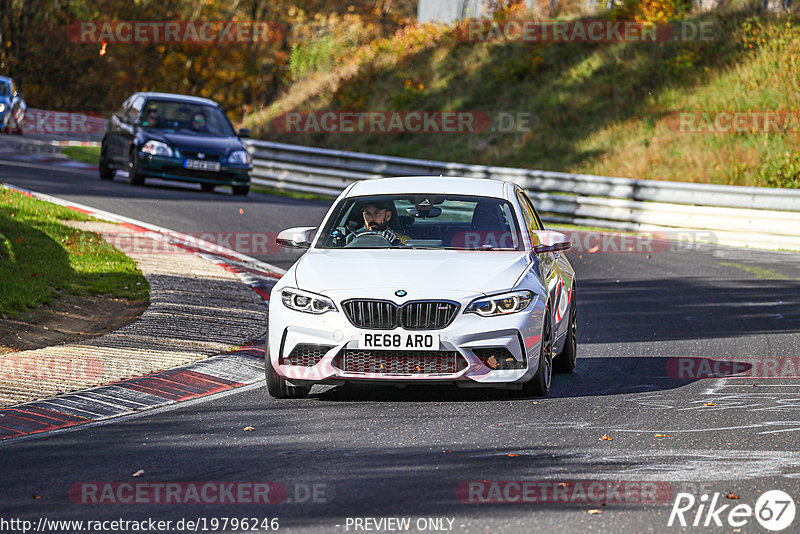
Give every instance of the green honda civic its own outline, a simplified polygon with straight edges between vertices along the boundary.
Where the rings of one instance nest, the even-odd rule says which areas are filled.
[[[252,159],[241,138],[249,136],[249,130],[242,129],[237,133],[221,108],[214,100],[184,95],[150,92],[142,92],[130,96],[108,122],[101,147],[99,170],[101,179],[112,180],[118,170],[127,171],[129,184],[142,185],[147,177],[198,183],[203,191],[209,192],[219,185],[231,186],[234,195],[246,195],[249,190]]]

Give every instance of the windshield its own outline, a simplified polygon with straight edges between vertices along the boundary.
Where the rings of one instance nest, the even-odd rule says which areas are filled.
[[[341,202],[323,230],[317,248],[412,248],[466,250],[524,250],[521,235],[511,204],[503,199],[477,196],[452,195],[410,194],[347,198]]]
[[[144,127],[150,129],[169,130],[177,132],[201,135],[234,136],[235,132],[224,114],[219,108],[207,105],[178,101],[156,100],[149,100],[145,106],[140,117],[140,124]]]
[[[0,96],[10,96],[10,88],[8,84],[4,82],[0,82]]]

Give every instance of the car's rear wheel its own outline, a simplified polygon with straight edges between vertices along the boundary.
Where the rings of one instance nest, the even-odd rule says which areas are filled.
[[[100,179],[105,180],[111,180],[115,177],[116,171],[109,167],[106,151],[106,144],[104,141],[101,146],[101,151],[99,161],[99,171]]]
[[[144,177],[138,169],[138,158],[135,148],[131,153],[129,164],[129,184],[134,185],[144,185]]]
[[[570,373],[576,368],[577,354],[577,305],[574,285],[571,291],[571,299],[569,316],[569,320],[564,348],[560,354],[554,359],[554,371],[560,373]]]
[[[232,191],[233,195],[240,196],[246,196],[249,192],[249,185],[238,186],[234,185],[233,187],[232,185]]]
[[[553,346],[552,322],[549,308],[544,311],[544,323],[540,345],[539,363],[537,372],[535,376],[523,385],[522,389],[517,392],[523,397],[533,396],[545,396],[548,394],[552,378],[553,362],[552,354]]]
[[[204,192],[213,192],[215,188],[215,184],[205,183],[201,183],[201,190]]]
[[[278,376],[271,362],[269,355],[269,346],[265,343],[265,373],[268,393],[274,398],[281,399],[294,399],[307,397],[311,388],[307,386],[293,386],[288,384],[286,380]]]

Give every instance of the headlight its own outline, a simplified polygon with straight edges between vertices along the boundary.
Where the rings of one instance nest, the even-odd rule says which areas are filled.
[[[142,146],[141,151],[148,154],[169,157],[173,156],[173,151],[170,146],[162,142],[156,141],[149,141]]]
[[[249,164],[251,161],[251,157],[249,153],[243,150],[239,150],[232,152],[228,158],[228,163],[235,164]]]
[[[324,296],[297,289],[282,289],[281,294],[282,300],[285,306],[291,309],[298,311],[315,314],[321,314],[330,311],[336,311],[336,308],[332,300]]]
[[[503,294],[480,298],[473,301],[467,306],[464,313],[475,313],[484,317],[510,314],[519,312],[527,308],[534,299],[533,293],[527,290],[523,290]]]
[[[0,113],[4,112],[6,108],[6,105],[4,103],[0,103]]]

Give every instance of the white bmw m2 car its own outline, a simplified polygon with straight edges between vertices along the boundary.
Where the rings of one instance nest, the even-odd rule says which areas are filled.
[[[333,204],[319,228],[301,227],[279,233],[278,244],[308,249],[272,289],[265,360],[266,380],[271,397],[296,398],[307,396],[313,384],[339,385],[354,381],[391,384],[434,383],[515,390],[526,397],[547,395],[553,371],[571,372],[576,364],[576,304],[574,271],[562,252],[571,245],[565,235],[545,230],[531,200],[520,187],[512,183],[482,179],[446,177],[408,177],[360,181],[349,186]]]

